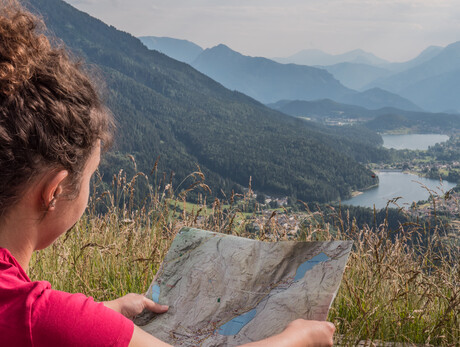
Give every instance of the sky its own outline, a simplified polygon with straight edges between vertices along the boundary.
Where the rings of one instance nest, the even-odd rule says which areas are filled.
[[[318,49],[331,54],[338,54],[359,48],[390,61],[405,61],[413,58],[430,45],[444,46],[460,40],[460,0],[454,0],[64,0],[77,8],[119,29],[130,33],[135,36],[163,36],[189,40],[207,49],[221,43],[245,55],[269,57],[286,57],[305,49]]]

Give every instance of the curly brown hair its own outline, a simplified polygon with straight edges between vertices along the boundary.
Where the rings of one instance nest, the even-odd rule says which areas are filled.
[[[113,120],[111,114],[102,103],[97,91],[80,62],[74,61],[62,45],[52,45],[44,34],[46,28],[43,21],[23,8],[16,0],[0,0],[0,217],[19,200],[24,188],[44,172],[51,169],[64,169],[69,171],[68,190],[74,194],[78,191],[81,174],[92,151],[99,139],[106,145],[111,139]]]

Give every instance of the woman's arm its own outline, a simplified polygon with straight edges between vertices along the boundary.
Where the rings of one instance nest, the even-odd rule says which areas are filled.
[[[158,339],[146,332],[141,329],[135,325],[133,335],[131,340],[129,344],[129,347],[172,347],[172,345],[170,345]]]

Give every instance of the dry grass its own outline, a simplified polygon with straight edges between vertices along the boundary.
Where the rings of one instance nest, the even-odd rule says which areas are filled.
[[[194,209],[185,208],[186,196],[192,190],[207,190],[202,173],[198,170],[181,185],[182,191],[175,190],[166,178],[158,179],[156,169],[149,178],[141,172],[129,181],[122,171],[115,177],[111,188],[101,194],[95,191],[86,214],[74,228],[47,249],[36,253],[29,268],[32,279],[49,280],[54,288],[70,292],[82,292],[99,300],[112,299],[130,292],[143,292],[147,289],[175,235],[182,226],[192,226],[215,231],[272,241],[288,239],[289,235],[278,221],[276,212],[253,234],[252,222],[244,214],[251,192],[242,196],[231,195],[225,202],[215,199],[209,207],[205,200]],[[442,227],[430,228],[431,232],[424,225],[403,225],[396,231],[390,231],[385,223],[375,229],[367,227],[359,229],[349,217],[336,210],[336,222],[332,224],[325,223],[321,213],[306,211],[301,217],[310,220],[297,236],[299,240],[353,239],[355,244],[346,269],[341,287],[328,318],[336,324],[341,344],[356,345],[360,340],[396,342],[453,346],[460,342],[460,288],[459,251],[458,242],[443,243]],[[144,200],[140,209],[135,209],[134,198],[138,180],[149,181],[149,194]],[[96,213],[103,206],[104,214]],[[192,184],[184,188],[190,179]],[[177,201],[173,206],[169,201]]]

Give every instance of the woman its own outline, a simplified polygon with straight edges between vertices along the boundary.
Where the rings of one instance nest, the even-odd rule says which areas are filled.
[[[45,28],[41,21],[21,7],[15,0],[0,0],[0,273],[0,326],[1,346],[169,346],[135,326],[129,319],[145,309],[158,313],[165,313],[169,307],[157,304],[141,295],[131,294],[109,302],[99,303],[81,294],[71,294],[51,289],[51,285],[44,281],[31,282],[26,273],[33,252],[47,247],[76,223],[85,210],[88,200],[90,179],[99,164],[101,149],[106,148],[111,138],[112,119],[109,112],[102,104],[94,87],[80,65],[71,60],[64,49],[52,47],[46,37],[40,34]],[[247,346],[289,346],[332,345],[333,324],[323,322],[295,320],[282,333],[265,340],[252,343]]]

